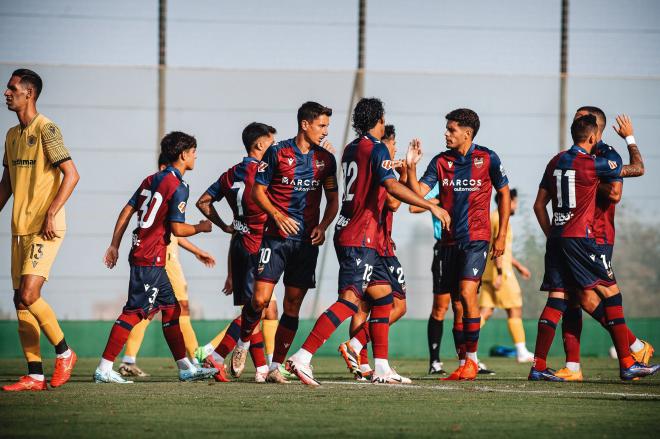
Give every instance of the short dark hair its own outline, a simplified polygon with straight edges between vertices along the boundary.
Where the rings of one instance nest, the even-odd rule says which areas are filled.
[[[592,106],[583,106],[579,108],[578,108],[576,112],[576,113],[579,112],[583,111],[595,116],[598,120],[599,118],[602,122],[602,123],[598,125],[606,126],[607,122],[606,116],[603,110],[598,107]]]
[[[475,138],[479,130],[480,126],[480,122],[479,117],[476,112],[472,110],[464,108],[460,108],[450,112],[445,116],[448,121],[455,121],[460,126],[464,127],[468,127],[472,129],[472,138]]]
[[[319,117],[323,115],[330,117],[332,116],[332,109],[324,106],[316,102],[308,101],[301,105],[297,113],[298,128],[300,129],[302,124],[303,120],[310,122],[312,122]]]
[[[589,136],[593,134],[595,135],[598,131],[597,119],[596,116],[590,114],[578,118],[574,120],[571,126],[571,135],[574,143],[579,143],[585,141]]]
[[[512,188],[511,190],[510,188],[510,199],[512,200],[516,199],[518,195],[517,190],[516,188]],[[496,192],[495,199],[496,203],[499,205],[501,198],[501,194],[500,192]]]
[[[396,137],[395,126],[390,124],[391,125],[385,125],[385,132],[383,138],[384,139],[388,139]]]
[[[264,123],[252,122],[243,129],[242,135],[242,139],[245,149],[249,153],[251,149],[259,138],[263,136],[267,136],[270,134],[276,134],[277,130],[273,127]]]
[[[367,134],[384,116],[385,111],[382,101],[377,98],[362,98],[355,106],[352,117],[352,125],[357,134],[360,136]]]
[[[158,166],[166,166],[170,164],[164,152],[161,151],[158,158]]]
[[[197,147],[196,141],[194,137],[185,133],[177,131],[166,134],[161,141],[161,151],[168,164],[170,164],[177,161],[182,152]]]
[[[16,76],[20,78],[20,82],[23,86],[28,87],[32,87],[35,91],[35,101],[37,100],[42,90],[43,86],[43,82],[40,76],[35,72],[28,69],[23,68],[15,70],[12,74],[12,76]]]

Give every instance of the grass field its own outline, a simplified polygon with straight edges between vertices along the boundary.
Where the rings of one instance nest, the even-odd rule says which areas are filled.
[[[287,385],[254,384],[252,370],[247,370],[238,382],[226,383],[205,382],[178,383],[173,361],[157,358],[140,359],[140,365],[153,375],[132,385],[97,385],[90,381],[97,359],[80,359],[70,383],[59,389],[46,392],[0,393],[0,437],[95,437],[180,437],[231,435],[270,437],[358,436],[541,437],[579,435],[602,437],[650,437],[660,428],[660,376],[626,384],[619,382],[615,361],[586,358],[584,365],[588,380],[583,383],[530,383],[525,379],[529,368],[507,359],[484,359],[498,374],[471,382],[441,382],[426,375],[426,362],[413,360],[392,361],[399,372],[413,378],[413,386],[377,386],[353,381],[338,358],[320,358],[314,362],[316,375],[324,384],[320,388],[310,389],[297,382]],[[6,384],[25,371],[22,360],[0,360],[0,384]],[[550,364],[560,365],[559,359],[552,359]],[[444,363],[451,369],[456,362]]]

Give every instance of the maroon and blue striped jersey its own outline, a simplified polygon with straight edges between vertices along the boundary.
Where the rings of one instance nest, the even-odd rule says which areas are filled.
[[[334,156],[323,148],[314,145],[308,153],[303,154],[295,143],[295,137],[278,143],[270,147],[265,154],[255,179],[256,183],[268,187],[267,192],[269,200],[281,212],[295,220],[300,224],[298,234],[286,236],[277,226],[272,218],[268,218],[264,230],[266,236],[285,238],[305,241],[309,240],[312,230],[319,224],[322,189],[337,192],[336,163]]]
[[[581,147],[574,145],[568,150],[561,152],[551,159],[547,166],[539,187],[549,192],[552,198],[552,206],[553,214],[552,218],[551,237],[582,238],[595,238],[594,227],[597,188],[601,178],[618,178],[622,168],[620,163],[606,158],[593,156]]]
[[[132,246],[129,256],[129,263],[134,266],[165,266],[166,260],[166,250],[170,240],[171,229],[170,222],[185,222],[185,211],[189,193],[188,185],[184,182],[178,169],[171,166],[144,179],[142,183],[128,202],[137,212],[138,226],[133,230]]]
[[[355,140],[345,147],[342,159],[342,166],[345,182],[343,199],[339,217],[335,226],[335,243],[340,246],[351,247],[366,247],[378,250],[382,247],[384,228],[383,221],[381,217],[387,194],[383,184],[387,179],[395,178],[389,152],[386,146],[374,137],[367,135]]]
[[[490,241],[491,237],[490,216],[490,207],[492,188],[499,190],[508,184],[508,179],[500,160],[495,152],[483,146],[472,144],[465,156],[451,149],[441,152],[432,159],[420,181],[432,189],[438,183],[439,191],[438,198],[443,209],[447,210],[451,218],[450,230],[442,234],[441,242],[445,244],[462,243],[481,240]]]
[[[598,244],[614,245],[615,233],[614,217],[615,217],[616,204],[607,199],[597,196],[596,205],[594,227],[594,235]],[[609,160],[615,161],[619,166],[623,166],[623,162],[621,157],[617,151],[611,146],[601,141],[596,145],[596,156],[603,157]],[[601,178],[601,182],[606,183],[617,182],[615,181],[623,182],[623,178],[619,177],[608,177]]]
[[[240,234],[242,243],[245,249],[251,254],[258,252],[262,241],[264,226],[268,216],[251,198],[252,189],[255,183],[255,179],[260,163],[256,158],[246,157],[241,162],[235,165],[221,175],[219,179],[208,188],[206,192],[213,197],[214,202],[225,198],[233,212],[233,226],[236,232]]]
[[[377,251],[380,256],[390,257],[395,255],[396,246],[392,238],[393,222],[393,211],[391,210],[385,204],[381,215],[382,233],[380,245]]]

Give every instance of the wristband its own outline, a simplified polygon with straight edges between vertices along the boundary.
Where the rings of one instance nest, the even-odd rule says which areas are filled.
[[[625,137],[625,140],[628,146],[632,144],[635,144],[636,146],[636,142],[635,139],[633,135],[630,135]]]

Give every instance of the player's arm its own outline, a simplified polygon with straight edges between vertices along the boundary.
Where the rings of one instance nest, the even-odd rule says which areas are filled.
[[[426,182],[417,180],[416,166],[421,159],[423,154],[422,155],[421,141],[418,139],[414,139],[410,142],[406,157],[407,181],[407,186],[419,196],[423,197],[430,191],[431,187]],[[427,169],[427,173],[425,175],[429,173],[429,171],[433,172],[432,168],[434,164],[433,160]],[[435,170],[435,176],[437,181],[437,170]]]
[[[207,233],[212,231],[212,223],[208,220],[203,220],[194,225],[185,223],[185,210],[189,194],[187,186],[182,182],[174,191],[168,203],[168,207],[167,220],[169,220],[171,232],[178,237],[184,237],[192,236],[199,233]]]
[[[228,249],[227,260],[227,274],[222,292],[227,296],[233,294],[233,285],[232,270],[231,249],[231,245]]]
[[[174,235],[178,237],[187,237],[195,235],[199,233],[206,233],[211,232],[212,228],[212,223],[208,220],[202,220],[197,224],[193,225],[182,222],[178,222],[170,221],[171,230]]]
[[[504,253],[506,242],[506,234],[507,232],[511,209],[510,192],[508,183],[497,190],[500,200],[498,205],[499,227],[498,233],[493,242],[492,253],[492,258],[497,259]]]
[[[136,211],[135,207],[129,202],[121,211],[116,222],[110,246],[107,249],[104,256],[104,262],[107,267],[111,269],[116,265],[118,258],[118,252],[122,238],[124,234],[132,216]]]
[[[210,268],[214,267],[216,262],[213,256],[205,251],[196,246],[184,237],[178,239],[178,245],[192,254],[201,262],[206,266]]]
[[[336,175],[336,164],[333,157],[332,162],[332,167],[323,182],[323,189],[326,200],[326,204],[323,216],[320,222],[310,233],[310,237],[312,245],[321,246],[325,240],[325,232],[330,225],[334,221],[339,209],[338,187]]]
[[[402,184],[394,178],[391,178],[384,181],[383,184],[388,193],[397,199],[408,204],[416,206],[430,211],[435,217],[439,219],[446,230],[449,230],[451,220],[448,212],[437,205],[426,200],[406,186]]]
[[[631,120],[626,114],[617,116],[616,121],[618,126],[612,126],[618,135],[625,139],[627,144],[629,155],[629,164],[623,166],[619,175],[621,178],[642,176],[644,173],[644,163],[634,138],[634,133]]]
[[[287,235],[295,235],[299,229],[299,223],[293,219],[279,211],[272,203],[269,199],[266,192],[267,187],[258,183],[253,186],[253,188],[251,196],[253,201],[274,220],[277,226]]]
[[[0,211],[2,210],[12,194],[11,182],[9,172],[7,167],[4,167],[3,170],[2,178],[0,181]]]
[[[521,263],[514,257],[512,255],[512,264],[515,269],[520,273],[524,280],[525,279],[530,279],[531,275],[531,273],[528,268]]]
[[[399,166],[395,167],[395,169],[399,174],[399,183],[406,185],[407,183],[407,173],[405,161],[400,161]],[[386,203],[386,207],[391,211],[396,212],[399,208],[402,202],[388,194]]]
[[[493,287],[497,290],[501,287],[503,279],[503,256],[498,257],[494,258],[494,263],[496,270],[496,275],[493,281]],[[491,249],[495,246],[495,238],[499,235],[499,216],[497,220],[491,222],[491,241],[489,245]]]
[[[622,181],[613,181],[605,183],[603,182],[599,183],[598,188],[597,197],[615,204],[621,200],[622,194]]]
[[[234,230],[232,225],[224,222],[215,208],[213,204],[217,197],[213,197],[208,191],[202,194],[196,203],[196,206],[205,217],[222,230],[226,233],[232,234]]]
[[[541,186],[538,191],[536,199],[533,206],[534,213],[541,228],[546,237],[549,237],[550,233],[551,225],[549,214],[546,207],[549,202],[550,202],[551,198],[550,192]]]
[[[430,191],[423,197],[427,200],[433,204],[440,205],[440,200],[437,198],[439,194],[439,186],[436,184],[431,191]],[[420,208],[416,206],[410,205],[409,208],[409,212],[414,214],[419,213],[425,212],[428,210]]]

